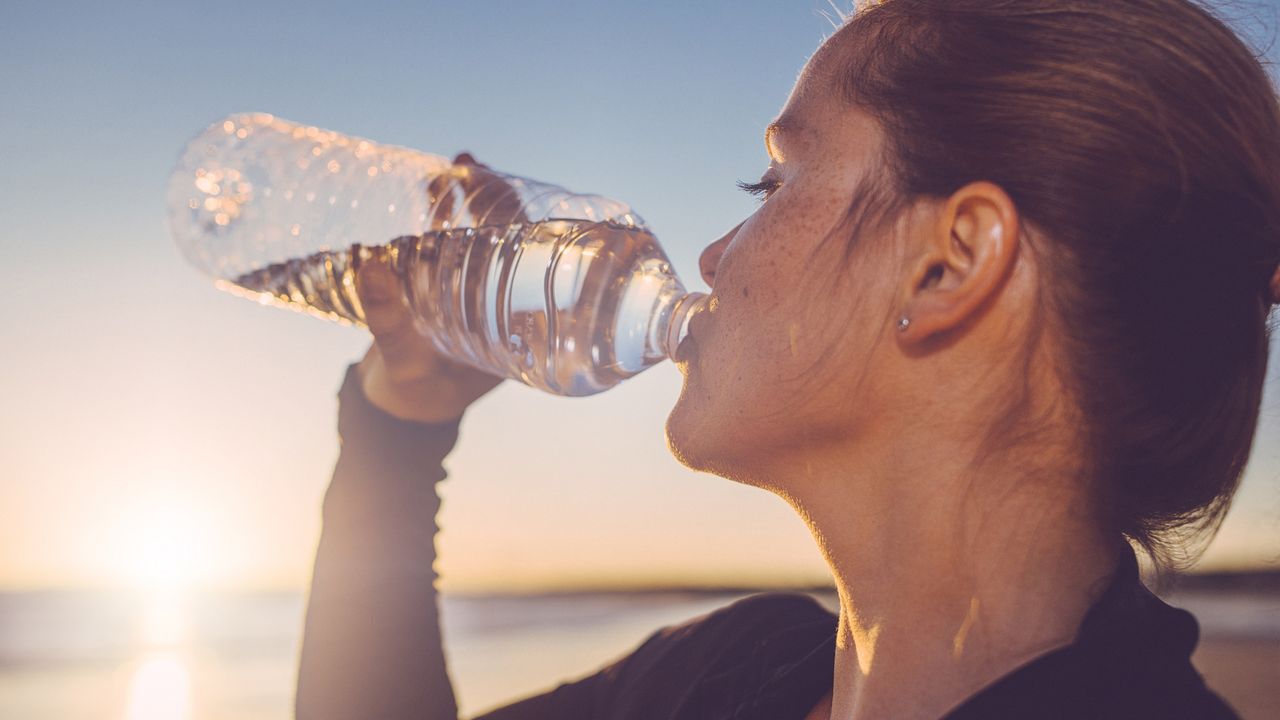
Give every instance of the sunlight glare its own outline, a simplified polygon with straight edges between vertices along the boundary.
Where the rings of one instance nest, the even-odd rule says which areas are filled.
[[[139,620],[140,641],[147,647],[171,647],[181,645],[187,638],[187,611],[185,597],[177,590],[155,590],[148,592],[143,599],[142,610]]]
[[[170,499],[155,498],[120,515],[114,539],[107,548],[118,577],[152,597],[170,594],[189,588],[194,584],[209,579],[215,548],[211,541],[210,526],[203,515],[190,506]]]
[[[173,655],[164,654],[147,657],[134,669],[129,683],[128,698],[124,720],[186,720],[191,717],[191,686],[189,669],[182,659]]]

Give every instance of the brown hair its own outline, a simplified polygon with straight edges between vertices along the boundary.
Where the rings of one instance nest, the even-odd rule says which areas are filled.
[[[1257,423],[1268,355],[1272,276],[1280,259],[1280,106],[1258,56],[1209,9],[1185,0],[883,0],[853,15],[839,32],[850,46],[842,90],[849,102],[876,117],[885,133],[887,170],[898,198],[945,197],[972,180],[994,181],[1010,195],[1024,220],[1047,235],[1038,252],[1047,266],[1041,300],[1060,330],[1065,381],[1085,421],[1089,471],[1106,491],[1107,525],[1141,545],[1162,569],[1197,557],[1184,540],[1211,538],[1222,521],[1248,457]]]

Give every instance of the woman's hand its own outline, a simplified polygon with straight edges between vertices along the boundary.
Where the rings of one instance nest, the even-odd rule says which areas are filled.
[[[448,359],[436,350],[427,332],[415,319],[400,288],[398,280],[385,261],[376,256],[362,263],[356,277],[356,290],[375,341],[357,367],[365,396],[373,405],[400,419],[421,422],[443,422],[458,419],[469,405],[501,382],[501,378]],[[517,193],[464,153],[454,159],[455,165],[466,169],[451,177],[460,194],[433,181],[428,188],[438,206],[432,229],[438,229],[451,220],[456,194],[466,198],[468,213],[488,224],[517,222],[523,220]]]
[[[399,281],[384,263],[372,261],[363,264],[356,276],[356,287],[374,341],[357,368],[365,396],[374,406],[400,419],[421,422],[443,422],[458,419],[469,405],[501,382],[501,378],[448,359],[436,350],[427,334],[415,320],[398,287]]]
[[[520,192],[506,181],[505,177],[494,172],[486,165],[478,162],[468,153],[457,154],[449,172],[438,175],[428,183],[427,192],[431,204],[430,229],[435,230],[468,226],[505,225],[529,220],[523,211],[524,203]]]

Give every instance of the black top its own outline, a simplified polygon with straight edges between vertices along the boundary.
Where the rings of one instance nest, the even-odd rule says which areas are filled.
[[[458,422],[432,424],[401,421],[373,407],[364,397],[352,365],[339,392],[341,452],[323,506],[324,523],[309,598],[296,701],[299,718],[457,720],[456,702],[445,668],[434,585],[434,519],[440,503],[434,485],[446,476],[440,464],[457,439]],[[770,593],[750,597],[683,624],[658,630],[630,654],[588,676],[481,716],[485,720],[801,720],[832,687],[836,617],[804,594]],[[1108,588],[1086,615],[1075,643],[1040,657],[988,686],[946,717],[950,720],[1049,718],[1104,720],[1237,718],[1225,703],[1206,687],[1188,659],[1198,640],[1198,625],[1189,613],[1166,605],[1141,584],[1134,555],[1128,551]]]

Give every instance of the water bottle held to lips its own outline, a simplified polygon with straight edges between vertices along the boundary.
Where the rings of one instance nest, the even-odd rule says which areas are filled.
[[[450,359],[560,395],[587,395],[600,392],[674,354],[693,316],[704,308],[706,296],[685,290],[657,241],[636,213],[623,203],[501,173],[473,164],[455,164],[440,156],[355,138],[258,113],[234,115],[214,124],[187,145],[169,181],[168,200],[172,233],[188,260],[215,279],[217,287],[267,303],[293,308],[330,320],[365,327],[365,320],[354,278],[363,263],[384,263],[396,279],[389,292],[401,293],[437,349]]]

